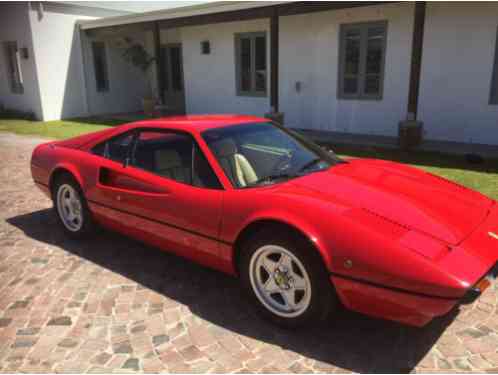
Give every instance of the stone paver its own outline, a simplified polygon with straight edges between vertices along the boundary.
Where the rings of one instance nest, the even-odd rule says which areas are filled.
[[[101,231],[94,238],[84,242],[66,239],[58,226],[49,201],[32,183],[29,168],[31,151],[40,140],[0,133],[0,372],[171,372],[175,373],[196,372],[409,372],[498,371],[498,336],[497,287],[490,288],[474,305],[465,306],[421,329],[404,326],[347,312],[340,312],[322,326],[307,330],[285,331],[262,321],[242,297],[236,280],[115,234]]]

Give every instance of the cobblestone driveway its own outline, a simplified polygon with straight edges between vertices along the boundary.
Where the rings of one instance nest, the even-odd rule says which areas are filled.
[[[323,326],[306,331],[294,332],[278,329],[260,320],[241,296],[236,280],[119,236],[105,232],[86,242],[75,242],[64,237],[50,208],[51,203],[32,183],[29,170],[29,157],[34,146],[39,140],[0,133],[0,369],[4,372],[22,371],[27,372],[166,372],[366,372],[453,371],[484,370],[498,372],[498,337],[497,288],[491,289],[476,303],[420,329],[411,328],[346,312],[340,312]]]

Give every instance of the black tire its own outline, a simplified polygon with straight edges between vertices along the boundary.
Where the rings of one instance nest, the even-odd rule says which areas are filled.
[[[65,173],[56,178],[51,190],[54,210],[60,224],[65,234],[71,238],[80,239],[87,237],[95,231],[95,225],[90,211],[82,190],[79,184],[71,174]],[[59,191],[64,185],[68,185],[76,191],[78,200],[79,200],[81,207],[82,224],[77,230],[72,230],[67,227],[61,215],[61,209],[60,209],[57,196]]]
[[[245,242],[241,247],[238,267],[242,285],[249,298],[255,305],[258,311],[263,317],[284,328],[293,328],[311,326],[323,322],[338,305],[338,299],[333,286],[330,281],[324,264],[317,250],[303,237],[291,231],[277,227],[260,231]],[[268,245],[276,245],[284,248],[295,256],[303,265],[311,283],[311,298],[307,308],[300,315],[293,317],[284,317],[273,312],[260,301],[251,283],[250,268],[252,258],[259,249]]]

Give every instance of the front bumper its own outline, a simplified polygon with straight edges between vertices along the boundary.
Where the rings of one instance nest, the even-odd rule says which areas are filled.
[[[401,323],[422,327],[434,318],[448,313],[453,307],[459,303],[459,299],[445,299],[437,297],[432,297],[409,292],[404,292],[387,287],[383,287],[365,283],[356,280],[348,279],[332,275],[331,280],[341,301],[346,308],[371,316],[396,321]]]
[[[436,317],[447,314],[455,305],[472,303],[489,287],[497,281],[498,273],[498,205],[494,204],[484,222],[467,238],[457,246],[453,247],[449,253],[436,264],[457,279],[466,287],[467,292],[458,298],[444,298],[416,293],[362,281],[337,275],[331,275],[330,279],[333,284],[342,303],[349,309],[373,316],[396,321],[410,325],[423,326]]]

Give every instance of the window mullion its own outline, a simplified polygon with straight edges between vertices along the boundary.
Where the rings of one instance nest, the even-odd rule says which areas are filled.
[[[346,42],[345,38],[346,32],[345,28],[340,27],[339,36],[339,56],[338,79],[338,90],[339,97],[345,96],[344,87],[346,60]]]
[[[358,76],[358,97],[362,99],[365,95],[366,73],[367,46],[368,40],[368,28],[362,27],[360,31],[360,60]]]
[[[236,92],[238,96],[241,90],[241,60],[242,62],[241,55],[241,38],[237,35],[236,34],[235,41],[235,61],[236,83]]]
[[[251,75],[250,84],[250,89],[251,93],[257,92],[256,91],[256,55],[256,39],[253,35],[250,39],[251,43],[250,44],[250,54],[251,52],[250,61],[250,73],[251,71],[250,77]]]

